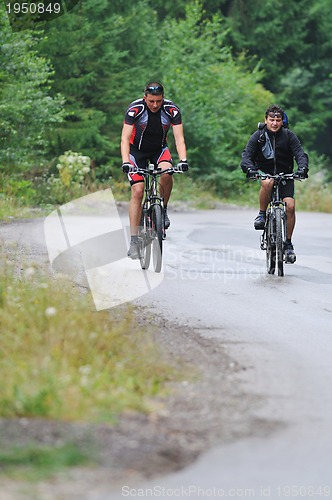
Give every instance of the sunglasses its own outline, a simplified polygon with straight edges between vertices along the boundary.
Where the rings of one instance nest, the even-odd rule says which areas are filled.
[[[164,93],[164,89],[162,85],[157,85],[155,86],[149,86],[145,88],[145,93],[151,93],[162,94]]]
[[[268,117],[272,118],[276,118],[281,119],[282,117],[283,116],[279,113],[270,113],[269,112]]]

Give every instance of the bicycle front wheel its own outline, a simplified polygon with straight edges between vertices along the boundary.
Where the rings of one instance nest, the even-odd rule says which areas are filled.
[[[142,269],[146,270],[149,268],[151,255],[151,237],[150,239],[151,224],[148,210],[143,209],[141,221],[139,234],[140,254],[140,264]]]
[[[275,210],[276,235],[276,261],[278,269],[278,276],[284,276],[284,224],[283,226],[284,220],[284,212],[279,206]]]
[[[274,219],[270,213],[268,217],[266,228],[266,263],[267,271],[270,275],[275,273],[276,258],[275,235],[275,223]]]
[[[154,271],[158,273],[161,271],[162,263],[162,256],[163,234],[163,223],[162,225],[163,210],[161,204],[157,204],[152,207],[152,222],[154,233],[154,238],[152,243],[153,247],[153,257]]]

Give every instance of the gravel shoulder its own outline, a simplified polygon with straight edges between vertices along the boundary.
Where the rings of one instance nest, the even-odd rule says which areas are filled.
[[[260,405],[258,397],[244,392],[241,386],[240,377],[247,368],[229,357],[222,344],[216,340],[205,338],[189,327],[160,318],[156,324],[152,314],[141,315],[136,312],[138,324],[152,333],[155,340],[160,346],[166,360],[170,363],[181,363],[189,373],[196,374],[187,380],[172,384],[169,397],[154,402],[154,411],[148,415],[131,412],[123,414],[115,425],[94,425],[83,423],[68,423],[34,419],[0,420],[0,452],[10,446],[23,447],[30,443],[58,446],[68,441],[75,442],[84,450],[90,450],[96,465],[70,469],[48,480],[33,484],[18,482],[1,476],[0,500],[15,499],[89,499],[102,486],[112,490],[126,484],[136,484],[148,478],[157,477],[184,468],[212,446],[240,439],[246,436],[269,433],[273,424],[257,420],[252,411]],[[48,261],[46,252],[41,243],[29,244],[17,237],[18,231],[26,222],[20,221],[0,226],[0,239],[5,253],[19,265],[23,258],[46,266]],[[26,224],[32,228],[35,222],[29,220]]]

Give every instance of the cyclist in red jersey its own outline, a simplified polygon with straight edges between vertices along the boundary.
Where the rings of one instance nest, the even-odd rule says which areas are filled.
[[[123,165],[136,166],[142,168],[146,168],[149,161],[159,166],[164,170],[168,169],[172,163],[171,153],[167,145],[167,134],[171,125],[180,162],[187,165],[186,150],[182,120],[180,109],[171,101],[164,98],[164,89],[162,84],[158,82],[150,82],[145,86],[143,98],[133,101],[129,106],[126,112],[121,137],[121,152]],[[144,177],[136,173],[129,173],[128,177],[131,185],[131,198],[129,206],[129,215],[131,238],[128,256],[133,259],[139,258],[138,245],[138,231],[141,215],[141,206],[144,193]],[[171,225],[167,212],[167,207],[173,184],[173,177],[168,174],[160,176],[161,191],[164,199],[165,215],[165,229]]]

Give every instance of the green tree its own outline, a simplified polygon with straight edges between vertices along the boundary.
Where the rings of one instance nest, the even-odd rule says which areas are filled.
[[[306,23],[304,31],[304,42],[288,71],[285,71],[281,79],[279,93],[281,98],[292,110],[294,106],[294,114],[297,130],[301,135],[305,144],[319,152],[326,154],[332,159],[332,146],[330,138],[332,134],[332,70],[331,65],[332,43],[331,35],[332,25],[332,16],[331,3],[327,0],[317,0],[312,3],[306,0],[301,3],[306,15]]]
[[[47,39],[42,46],[42,53],[51,59],[55,72],[53,93],[62,92],[66,98],[65,109],[65,121],[56,130],[53,137],[53,154],[61,154],[67,150],[79,151],[92,157],[99,163],[109,162],[119,164],[119,145],[122,122],[125,110],[130,101],[142,94],[143,87],[150,74],[154,73],[160,62],[158,55],[159,36],[156,14],[143,2],[129,2],[124,5],[102,0],[84,0],[70,13],[46,25]]]
[[[43,46],[44,54],[51,58],[55,71],[54,92],[63,92],[66,97],[66,121],[54,134],[54,153],[59,154],[68,149],[81,152],[97,159],[99,163],[109,162],[118,168],[119,162],[119,142],[124,113],[129,102],[141,96],[144,84],[151,79],[160,79],[166,86],[166,97],[174,98],[183,110],[187,141],[194,172],[200,171],[203,163],[206,177],[216,179],[224,176],[231,181],[238,172],[239,157],[249,134],[261,118],[261,109],[270,101],[270,96],[259,83],[263,75],[256,66],[250,73],[247,69],[247,61],[242,57],[234,58],[226,44],[227,26],[219,14],[211,20],[207,19],[201,4],[191,3],[179,19],[172,19],[169,15],[161,21],[160,6],[156,5],[156,12],[148,0],[138,2],[127,2],[120,12],[119,5],[111,4],[105,0],[86,0],[69,14],[47,25],[48,40]]]
[[[332,91],[331,64],[332,42],[331,38],[332,22],[332,13],[330,0],[299,0],[293,3],[286,0],[266,0],[262,3],[255,0],[230,0],[222,3],[221,8],[229,28],[227,39],[228,43],[233,46],[233,54],[240,54],[244,49],[253,68],[259,60],[264,73],[262,81],[265,87],[274,93],[278,101],[288,112],[291,122],[307,147],[314,147],[321,153],[328,153],[332,158],[332,146],[329,138],[332,132],[332,112],[331,99]]]
[[[13,33],[3,8],[1,6],[0,11],[0,164],[11,172],[19,169],[24,170],[31,167],[31,162],[40,160],[47,153],[49,131],[52,126],[61,119],[61,111],[62,101],[60,96],[50,97],[49,92],[50,79],[52,75],[52,70],[46,59],[37,55],[36,47],[42,35],[28,31]]]
[[[157,13],[159,21],[167,18],[173,18],[177,19],[185,17],[186,4],[187,4],[186,0],[169,0],[167,3],[163,0],[148,0],[148,4],[150,5],[150,9],[153,9]]]
[[[229,48],[224,42],[227,31],[224,20],[216,14],[212,20],[204,20],[200,4],[194,3],[187,7],[185,19],[168,23],[169,31],[164,30],[164,43],[160,54],[165,69],[163,79],[168,93],[182,109],[186,138],[189,148],[188,156],[194,172],[202,178],[213,180],[220,189],[228,189],[239,173],[239,158],[249,135],[261,117],[260,112],[271,99],[271,95],[259,83],[263,74],[256,68],[250,73],[243,58],[234,59]]]

